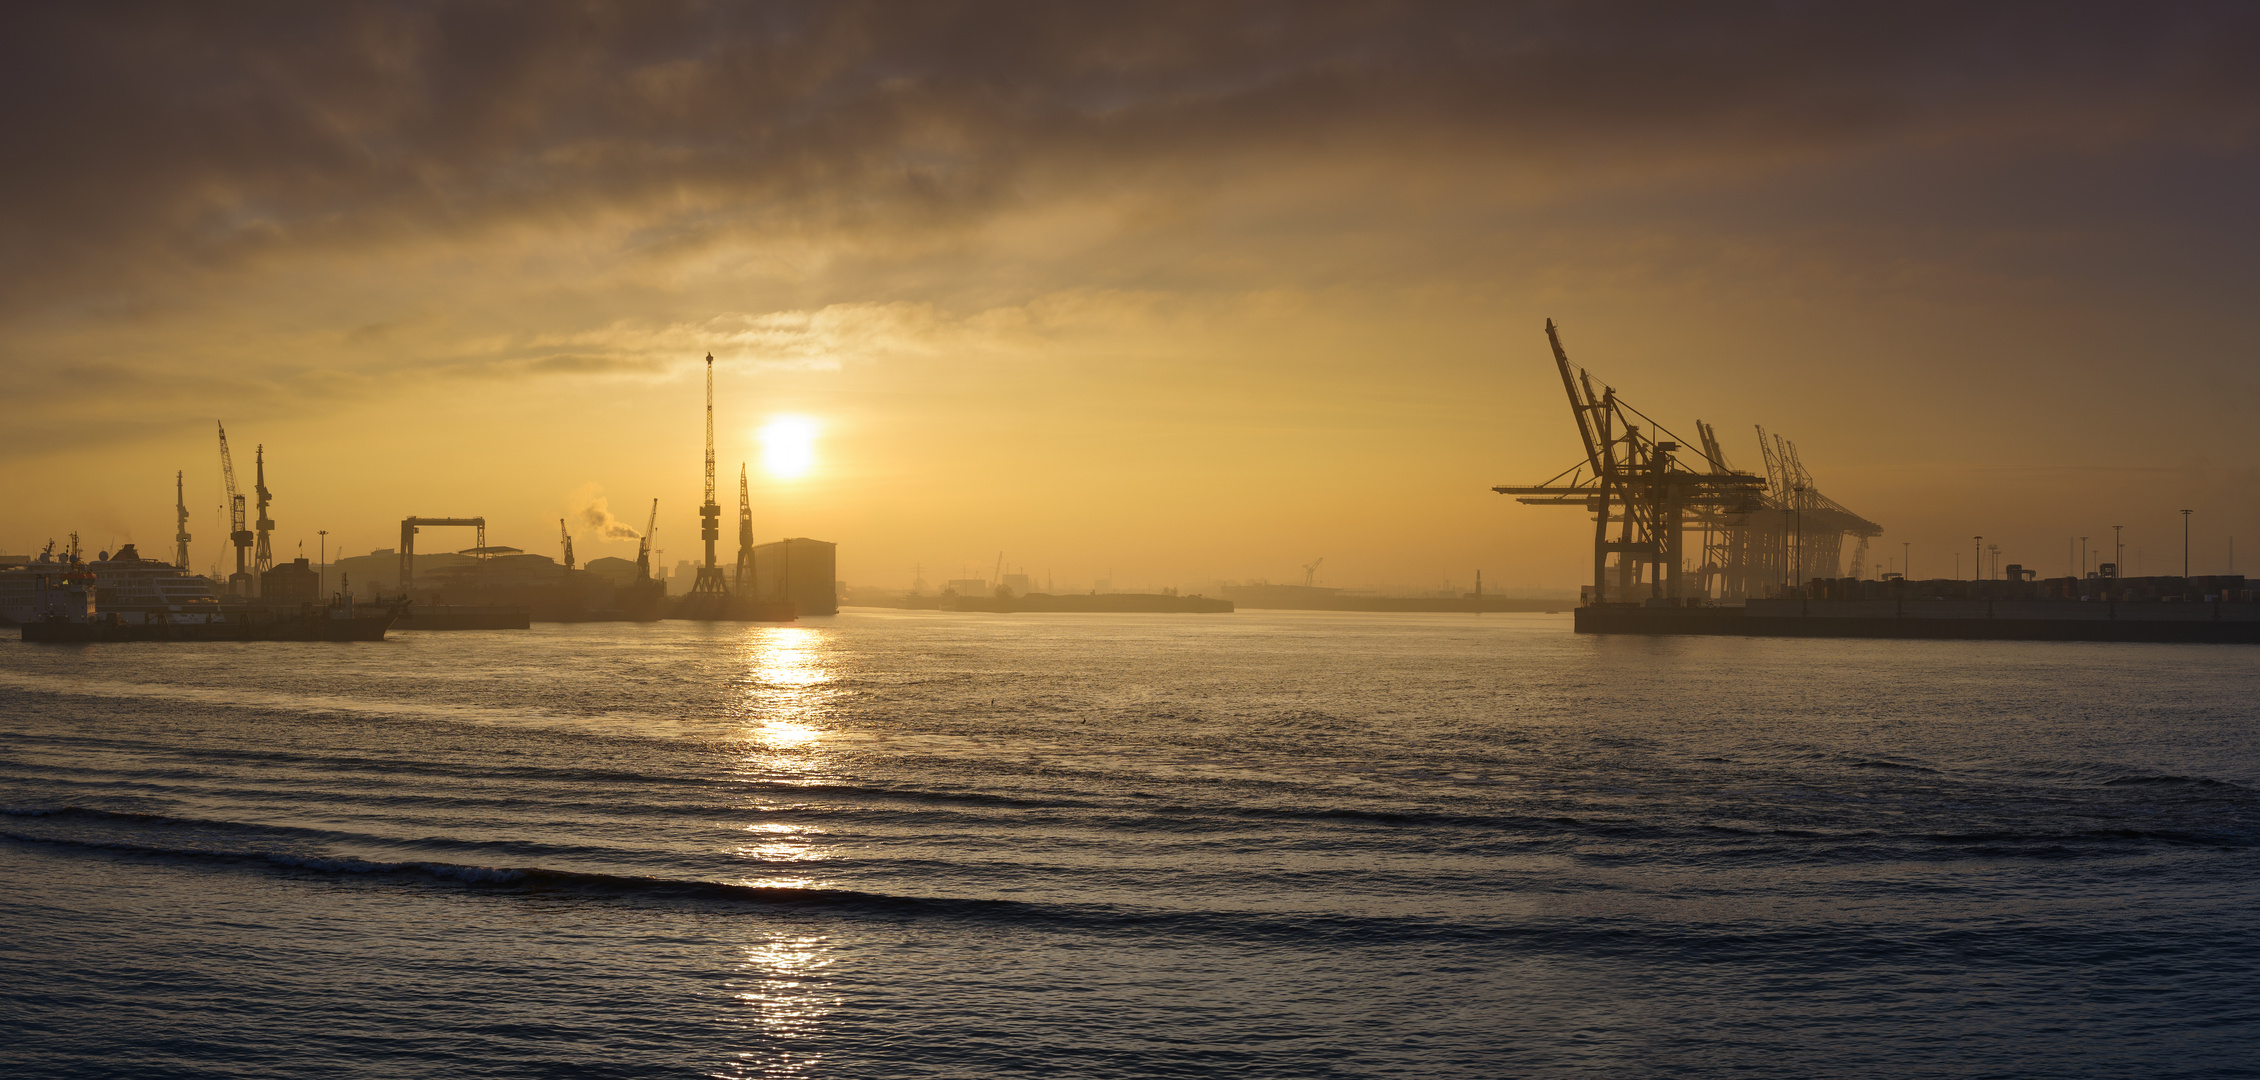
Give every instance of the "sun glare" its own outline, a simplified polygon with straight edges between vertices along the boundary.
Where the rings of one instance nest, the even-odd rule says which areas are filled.
[[[796,479],[804,476],[813,469],[815,462],[815,442],[820,427],[815,420],[805,417],[788,415],[774,418],[759,430],[758,437],[762,445],[764,469],[772,476],[783,479]]]

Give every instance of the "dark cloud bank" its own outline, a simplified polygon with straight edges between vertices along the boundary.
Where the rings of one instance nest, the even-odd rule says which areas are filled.
[[[2245,5],[1393,4],[472,4],[40,5],[14,8],[1,72],[9,160],[0,184],[0,288],[18,310],[295,247],[339,246],[615,210],[648,222],[652,244],[724,224],[800,229],[945,227],[1026,198],[1029,190],[1226,157],[1432,159],[1490,155],[1542,173],[1573,173],[1603,159],[1661,168],[1693,160],[1723,167],[1878,144],[2037,142],[2076,149],[2159,143],[2241,155],[2260,115],[2260,9]]]

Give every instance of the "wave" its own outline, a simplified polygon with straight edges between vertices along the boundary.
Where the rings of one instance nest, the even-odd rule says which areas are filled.
[[[492,866],[428,860],[384,860],[345,855],[264,850],[187,848],[122,840],[75,839],[24,833],[0,827],[0,840],[299,875],[411,882],[501,896],[563,896],[655,906],[685,906],[714,913],[815,909],[847,915],[991,921],[1026,929],[1149,934],[1175,942],[1191,936],[1228,938],[1239,943],[1278,943],[1303,947],[1330,941],[1368,945],[1378,942],[1493,941],[1508,937],[1552,936],[1560,931],[1532,928],[1514,920],[1494,921],[1436,916],[1152,908],[982,898],[915,896],[822,886],[776,885],[608,873],[535,866]]]
[[[2241,789],[2243,785],[2202,776],[2185,776],[2166,774],[2133,774],[2108,779],[2102,782],[2104,786],[2189,786],[2203,788],[2218,788]]]

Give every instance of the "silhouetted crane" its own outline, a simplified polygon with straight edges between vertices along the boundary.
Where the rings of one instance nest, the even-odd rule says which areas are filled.
[[[185,572],[189,566],[188,546],[191,536],[188,530],[189,512],[185,504],[183,480],[184,473],[176,471],[176,564]]]
[[[230,539],[235,549],[236,559],[235,573],[229,577],[229,591],[233,594],[246,597],[255,595],[256,579],[248,573],[249,553],[255,536],[247,527],[245,497],[239,493],[232,464],[232,458],[224,429],[224,422],[218,425],[220,454],[230,514]]]
[[[734,586],[740,596],[750,596],[754,585],[754,538],[750,506],[750,496],[745,463],[741,463],[739,521],[739,549]]]
[[[573,570],[576,563],[572,539],[566,526],[565,519],[560,518],[560,529],[562,549],[562,564],[566,570]]]

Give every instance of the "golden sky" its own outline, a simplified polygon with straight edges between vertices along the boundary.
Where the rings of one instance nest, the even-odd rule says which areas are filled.
[[[694,556],[700,495],[702,357],[714,354],[726,518],[740,461],[753,465],[756,532],[837,540],[842,577],[874,586],[987,572],[996,557],[1063,584],[1291,580],[1324,555],[1326,583],[1573,587],[1586,573],[1588,527],[1574,511],[1518,507],[1487,488],[1552,476],[1578,452],[1540,327],[1555,318],[1574,357],[1674,428],[1715,423],[1737,465],[1757,467],[1753,423],[1794,439],[1824,492],[1886,527],[1878,552],[1912,543],[1917,574],[1939,574],[1982,533],[2014,560],[2063,573],[2066,539],[2123,524],[2152,572],[2179,569],[2179,508],[2195,508],[2196,570],[2222,569],[2232,531],[2259,565],[2255,265],[2260,16],[2238,5],[2002,5],[1220,4],[308,5],[229,15],[160,4],[91,17],[66,4],[18,14],[4,71],[11,162],[0,174],[0,346],[11,427],[0,447],[0,552],[67,534],[170,552],[174,470],[185,470],[198,567],[220,554],[215,419],[226,421],[246,487],[253,445],[267,446],[280,558],[322,529],[353,555],[394,545],[403,515],[486,515],[491,541],[554,554],[558,517],[573,517],[582,558],[634,552],[581,517],[597,497],[637,529],[656,496],[666,561]],[[766,470],[757,431],[784,416],[813,436],[813,462],[794,479]]]

